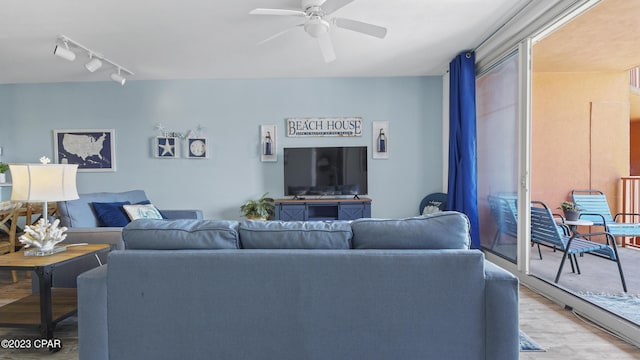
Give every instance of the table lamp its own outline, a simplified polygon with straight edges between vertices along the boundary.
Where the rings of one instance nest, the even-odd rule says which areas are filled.
[[[58,219],[49,224],[47,208],[47,202],[79,199],[76,187],[76,176],[78,165],[74,164],[47,164],[51,161],[44,156],[39,164],[9,164],[13,184],[11,196],[11,201],[39,202],[43,203],[42,216],[35,225],[25,225],[25,233],[18,239],[28,248],[34,248],[25,251],[25,256],[42,256],[49,255],[66,250],[66,247],[54,246],[66,238],[66,227],[58,227],[59,223]]]

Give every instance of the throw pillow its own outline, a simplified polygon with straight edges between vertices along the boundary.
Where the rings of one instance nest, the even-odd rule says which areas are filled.
[[[124,202],[108,202],[110,203],[93,202],[92,205],[97,219],[100,226],[105,227],[123,227],[127,225],[130,221],[126,213],[124,212],[123,207],[125,205],[129,205],[130,204],[129,200]]]
[[[145,219],[163,219],[160,213],[157,209],[153,204],[144,204],[142,205],[124,205],[123,207],[130,220]]]
[[[151,201],[147,200],[145,200],[135,203],[137,205],[143,205],[152,204]],[[168,218],[161,210],[156,208],[162,217],[162,219],[163,219],[167,220]]]

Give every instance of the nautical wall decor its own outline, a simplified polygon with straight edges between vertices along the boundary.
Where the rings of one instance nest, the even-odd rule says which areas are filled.
[[[312,137],[335,136],[340,136],[353,137],[362,136],[362,125],[363,121],[361,117],[350,117],[328,118],[320,117],[322,118],[290,118],[286,119],[286,133],[287,137]]]
[[[273,162],[277,161],[277,154],[276,131],[276,125],[261,125],[260,130],[260,151],[261,161],[266,162]]]
[[[372,150],[372,159],[389,159],[389,121],[373,121],[372,126],[372,139],[373,143]]]

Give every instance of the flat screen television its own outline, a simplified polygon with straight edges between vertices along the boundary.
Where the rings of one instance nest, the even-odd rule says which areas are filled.
[[[366,195],[368,191],[367,162],[367,146],[358,147],[316,147],[294,148],[284,148],[284,195],[299,197],[307,195]]]

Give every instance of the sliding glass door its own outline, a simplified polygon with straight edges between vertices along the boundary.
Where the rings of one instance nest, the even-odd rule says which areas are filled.
[[[479,229],[482,248],[515,263],[517,259],[517,232],[518,138],[518,52],[516,51],[478,76],[476,84],[477,118],[478,190]]]

